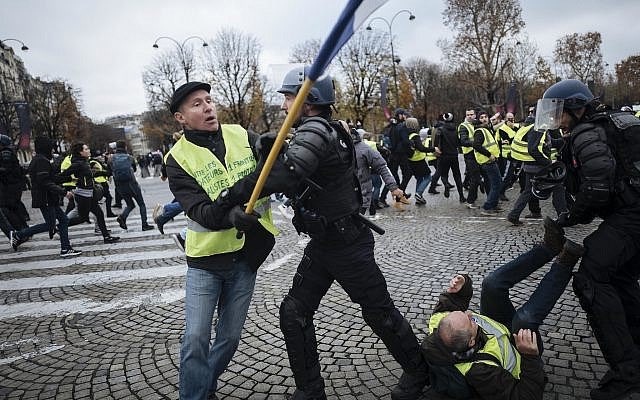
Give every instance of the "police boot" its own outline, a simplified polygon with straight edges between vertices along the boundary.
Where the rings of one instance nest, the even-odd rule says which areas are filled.
[[[582,256],[584,254],[585,250],[583,246],[567,238],[562,249],[556,258],[556,262],[564,266],[568,267],[572,269]]]
[[[558,225],[556,221],[547,216],[543,222],[544,228],[544,232],[543,243],[555,254],[560,253],[563,248],[565,241],[564,232],[563,228]]]
[[[610,369],[601,380],[597,388],[591,390],[590,394],[592,400],[615,400],[624,398],[633,393],[640,393],[640,368],[635,361],[619,363],[614,369]]]
[[[391,395],[392,400],[414,400],[419,398],[422,394],[423,388],[430,383],[427,369],[423,369],[418,371],[411,373],[405,371],[401,376],[399,381],[395,388],[392,390]]]
[[[288,398],[291,400],[326,400],[327,398],[324,389],[324,380],[320,377],[309,383],[302,389],[296,388],[295,392]]]

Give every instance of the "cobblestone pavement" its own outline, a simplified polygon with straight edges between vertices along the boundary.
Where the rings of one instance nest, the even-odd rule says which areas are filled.
[[[157,230],[142,232],[137,208],[128,219],[129,231],[121,233],[114,219],[108,219],[108,225],[122,242],[105,246],[92,225],[74,226],[69,233],[73,245],[84,252],[79,258],[59,259],[59,243],[39,234],[15,252],[8,249],[7,239],[1,239],[0,286],[0,399],[177,399],[179,349],[183,326],[185,258],[168,236],[185,225],[183,215],[166,225],[164,237]],[[457,196],[427,195],[427,206],[407,206],[403,212],[390,207],[378,213],[376,220],[387,232],[377,237],[376,258],[386,278],[392,298],[413,326],[419,338],[423,338],[433,304],[453,273],[468,272],[477,284],[471,308],[478,309],[479,283],[486,274],[525,250],[542,237],[541,220],[528,220],[523,227],[511,227],[503,217],[484,217],[458,204]],[[221,377],[218,394],[221,399],[285,399],[294,387],[278,322],[278,307],[290,284],[307,239],[297,235],[288,221],[276,212],[276,221],[282,232],[271,255],[259,271],[255,293],[240,346],[228,370]],[[387,399],[402,370],[363,321],[359,311],[337,284],[333,286],[323,301],[315,317],[322,367],[329,399]],[[567,289],[542,329],[545,340],[544,359],[549,380],[544,399],[585,399],[607,368],[586,319],[571,290]],[[156,178],[140,179],[150,216],[154,203],[172,200],[166,183]],[[512,290],[516,303],[525,302],[548,265]],[[567,230],[570,238],[579,240],[594,229],[594,225]],[[24,203],[30,205],[29,194],[25,192]],[[34,212],[32,223],[42,218]],[[543,212],[553,214],[547,204]],[[423,398],[432,398],[426,390]]]

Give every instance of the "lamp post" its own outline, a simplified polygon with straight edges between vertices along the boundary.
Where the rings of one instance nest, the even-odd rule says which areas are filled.
[[[400,63],[400,58],[396,59],[394,51],[392,26],[397,16],[403,13],[409,14],[409,21],[415,20],[415,16],[410,10],[404,9],[397,12],[391,19],[389,22],[386,18],[380,17],[375,17],[369,21],[369,23],[366,28],[366,30],[372,30],[371,23],[377,20],[383,21],[387,26],[389,31],[392,63],[394,82],[395,95],[395,99],[396,105],[398,102],[398,87],[397,78],[396,63]]]
[[[185,46],[188,41],[192,39],[197,39],[202,41],[202,47],[207,47],[208,45],[204,39],[199,36],[191,36],[185,39],[181,42],[179,42],[173,38],[166,36],[159,36],[155,41],[152,47],[156,49],[159,49],[158,42],[162,39],[166,39],[171,41],[175,44],[178,51],[185,76],[186,82],[189,82],[189,75],[190,65],[187,65]]]
[[[22,51],[26,51],[30,49],[25,45],[25,43],[20,40],[11,38],[7,38],[7,39],[0,40],[0,47],[3,47],[4,49],[4,43],[8,41],[13,41],[17,42],[21,44],[21,49]]]

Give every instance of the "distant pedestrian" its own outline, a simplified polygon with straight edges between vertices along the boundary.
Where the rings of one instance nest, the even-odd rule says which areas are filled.
[[[22,229],[27,227],[24,207],[21,201],[22,192],[25,186],[25,176],[9,137],[5,135],[0,135],[0,210],[4,215],[14,229]]]

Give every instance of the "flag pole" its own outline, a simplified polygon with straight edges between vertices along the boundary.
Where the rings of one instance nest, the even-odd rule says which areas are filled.
[[[280,129],[261,171],[246,208],[246,213],[250,214],[253,212],[255,204],[259,197],[268,176],[287,136],[293,124],[298,117],[301,109],[307,96],[311,89],[314,82],[307,77],[299,91],[291,107],[288,112],[284,122]]]

